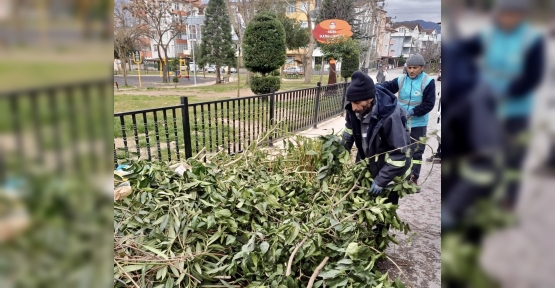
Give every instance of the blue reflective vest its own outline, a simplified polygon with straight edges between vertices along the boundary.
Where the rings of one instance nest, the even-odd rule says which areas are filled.
[[[399,88],[398,97],[398,101],[399,105],[407,111],[411,110],[422,103],[424,90],[433,78],[428,76],[424,71],[422,73],[413,79],[412,79],[406,74],[398,77],[398,84]],[[414,116],[408,119],[408,123],[409,127],[426,127],[428,124],[429,113],[425,115],[420,117]]]
[[[484,80],[488,83],[496,94],[500,96],[499,116],[504,117],[526,116],[530,114],[533,107],[533,92],[526,95],[514,95],[516,98],[508,98],[508,89],[512,81],[524,73],[524,63],[527,51],[538,38],[540,34],[527,24],[523,23],[512,31],[508,33],[496,27],[490,29],[482,33],[482,40],[484,44],[484,57],[482,61],[482,68]]]

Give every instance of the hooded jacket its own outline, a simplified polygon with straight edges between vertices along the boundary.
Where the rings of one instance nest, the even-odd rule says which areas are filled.
[[[407,118],[406,113],[403,108],[398,105],[396,96],[389,91],[378,84],[376,86],[376,95],[372,109],[370,113],[370,124],[367,131],[367,145],[362,144],[363,139],[362,122],[353,110],[350,102],[345,105],[346,115],[346,130],[343,135],[344,143],[345,148],[350,151],[354,143],[358,149],[357,161],[364,159],[369,158],[369,169],[376,184],[381,187],[384,187],[396,177],[401,176],[405,177],[410,172],[411,160],[407,155],[407,147],[410,143],[410,134],[407,125]]]

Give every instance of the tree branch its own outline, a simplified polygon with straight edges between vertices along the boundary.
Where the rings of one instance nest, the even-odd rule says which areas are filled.
[[[324,267],[329,259],[329,257],[325,257],[323,261],[319,264],[310,278],[310,279],[308,283],[307,288],[312,288],[316,279],[320,272]]]

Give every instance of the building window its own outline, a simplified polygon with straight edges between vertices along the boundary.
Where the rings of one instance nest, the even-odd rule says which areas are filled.
[[[295,4],[289,4],[286,9],[287,14],[290,14],[296,12],[296,9]]]
[[[158,45],[154,45],[153,48],[153,52],[158,52]]]
[[[174,5],[174,9],[177,10],[179,10],[179,3],[175,3]]]
[[[299,7],[302,11],[307,12],[309,11],[310,7],[310,2],[306,1],[302,2],[301,2]]]
[[[184,53],[184,50],[188,50],[188,44],[176,44],[176,53]]]

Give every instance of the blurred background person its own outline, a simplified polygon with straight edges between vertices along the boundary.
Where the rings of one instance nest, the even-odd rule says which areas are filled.
[[[535,91],[541,86],[545,67],[548,63],[545,53],[545,38],[535,25],[538,21],[536,11],[542,11],[541,7],[534,7],[534,1],[499,0],[488,6],[493,1],[444,1],[442,14],[444,33],[442,47],[442,73],[444,86],[441,121],[444,128],[442,153],[442,287],[552,287],[553,282],[547,276],[539,280],[539,270],[554,269],[553,265],[530,266],[532,270],[519,269],[535,261],[526,257],[534,249],[522,250],[515,249],[517,237],[501,234],[512,229],[521,239],[538,244],[546,241],[533,241],[529,236],[533,230],[524,231],[513,221],[519,198],[523,166],[529,144],[532,116],[537,117]],[[471,11],[465,6],[471,4],[480,11]],[[541,223],[538,215],[529,225]],[[500,261],[500,256],[510,254],[511,258]]]

